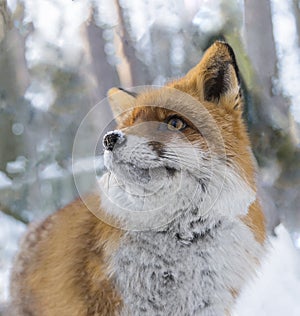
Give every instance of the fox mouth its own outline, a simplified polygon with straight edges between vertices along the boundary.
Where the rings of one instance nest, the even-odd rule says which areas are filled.
[[[138,166],[132,163],[128,163],[128,164],[133,171],[136,172],[141,173],[139,172],[145,173],[149,173],[150,170],[161,170],[165,169],[168,175],[173,176],[177,170],[177,169],[167,166],[158,167],[150,168],[152,167],[146,168],[138,167]]]
[[[137,174],[139,176],[147,178],[151,177],[150,173],[157,171],[161,171],[165,170],[167,173],[167,175],[172,176],[176,173],[177,169],[167,166],[156,167],[152,167],[146,168],[140,167],[135,164],[131,163],[127,163],[127,164],[133,173]]]
[[[127,180],[135,182],[136,181],[140,183],[147,184],[155,178],[156,179],[163,178],[164,176],[173,177],[178,170],[175,168],[167,166],[144,167],[139,166],[136,164],[129,162],[120,162],[115,163],[115,167],[110,170],[118,176],[124,177],[127,182]]]

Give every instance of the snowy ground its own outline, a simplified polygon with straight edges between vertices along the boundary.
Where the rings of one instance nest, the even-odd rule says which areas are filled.
[[[271,237],[271,249],[263,264],[258,278],[251,283],[245,290],[238,302],[234,316],[281,316],[285,315],[292,316],[300,316],[300,255],[295,249],[290,238],[288,233],[281,224],[276,230],[278,237]],[[18,247],[18,240],[25,230],[25,226],[0,212],[0,221],[1,225],[0,236],[0,306],[7,304],[9,297],[8,288],[9,272],[11,265],[12,259]]]
[[[240,298],[237,307],[235,316],[300,316],[300,252],[296,250],[290,238],[291,237],[282,224],[276,228],[277,237],[271,237],[271,247],[268,255],[263,263],[257,279],[255,280],[245,288],[244,292]]]
[[[26,226],[22,223],[13,219],[12,217],[6,215],[0,211],[0,312],[1,310],[1,306],[3,306],[8,302],[9,296],[8,286],[9,284],[9,276],[10,270],[12,263],[13,258],[18,248],[18,243],[20,236],[26,231]]]

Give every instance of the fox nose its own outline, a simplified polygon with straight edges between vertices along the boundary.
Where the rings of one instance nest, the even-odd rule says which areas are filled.
[[[111,151],[112,151],[117,143],[120,144],[125,140],[125,138],[124,134],[120,131],[111,131],[106,134],[103,139],[103,145],[106,150]]]

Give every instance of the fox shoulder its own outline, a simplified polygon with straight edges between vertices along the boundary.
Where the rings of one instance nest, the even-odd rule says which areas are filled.
[[[21,244],[21,251],[16,259],[12,276],[11,285],[12,301],[10,315],[61,315],[95,315],[101,311],[101,315],[113,315],[121,304],[121,300],[113,287],[109,277],[109,264],[107,257],[118,245],[120,238],[121,231],[105,224],[89,211],[83,202],[79,199],[49,217],[40,224],[31,225]],[[89,196],[89,203],[96,203],[100,205],[99,197],[95,196]]]

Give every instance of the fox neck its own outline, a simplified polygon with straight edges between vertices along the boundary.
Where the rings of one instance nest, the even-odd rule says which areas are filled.
[[[230,309],[234,302],[233,291],[239,291],[244,282],[254,271],[254,259],[260,256],[262,249],[260,244],[256,242],[250,230],[240,219],[229,219],[219,215],[214,219],[200,217],[196,208],[188,219],[184,216],[177,217],[166,229],[158,231],[127,232],[123,238],[118,250],[111,259],[112,274],[125,306],[122,315],[224,315],[226,310]]]
[[[211,222],[216,221],[221,217],[233,218],[246,215],[249,207],[255,200],[256,196],[255,192],[238,173],[229,169],[224,171],[222,166],[219,173],[216,167],[215,174],[217,176],[211,178],[209,183],[205,182],[198,178],[193,177],[187,172],[169,179],[165,179],[165,183],[153,194],[149,194],[142,192],[138,192],[142,194],[129,194],[133,189],[121,187],[118,181],[109,173],[105,174],[100,180],[99,184],[103,211],[108,214],[112,215],[120,224],[120,228],[127,230],[155,230],[166,227],[176,218],[180,216],[188,221],[193,216],[193,212],[197,212],[198,217],[209,219]],[[176,189],[180,186],[180,190]]]

